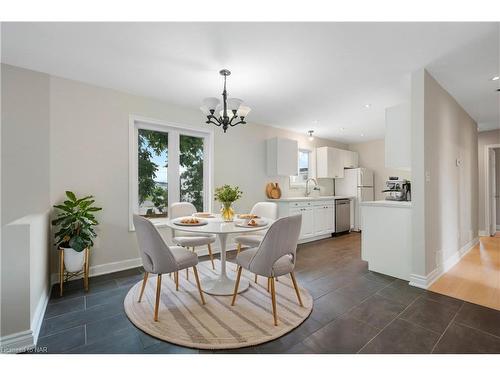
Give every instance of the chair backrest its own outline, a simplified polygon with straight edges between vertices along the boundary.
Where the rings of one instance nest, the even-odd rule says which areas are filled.
[[[250,271],[263,276],[271,277],[274,263],[283,256],[288,254],[292,256],[292,261],[295,265],[297,244],[300,233],[302,218],[301,214],[278,219],[271,225],[260,244],[260,246],[250,262],[249,267]]]
[[[146,272],[155,273],[169,273],[177,270],[177,263],[167,244],[165,243],[157,229],[152,222],[145,218],[138,215],[134,215],[133,218],[140,254],[143,262],[143,266]]]
[[[186,202],[177,202],[170,205],[169,210],[169,218],[172,219],[185,216],[191,216],[192,214],[197,212],[197,211],[195,207],[192,203]]]
[[[278,215],[278,206],[276,203],[272,202],[257,202],[253,207],[251,211],[251,213],[256,215],[262,217],[268,218],[273,220],[277,219]]]
[[[179,217],[190,216],[197,211],[195,207],[192,203],[186,202],[177,202],[172,204],[169,208],[169,219],[174,219]],[[171,228],[171,234],[173,238],[177,235],[182,235],[184,232],[177,231]]]

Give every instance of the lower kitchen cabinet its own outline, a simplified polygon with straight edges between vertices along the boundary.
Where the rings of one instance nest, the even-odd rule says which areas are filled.
[[[330,237],[335,230],[335,223],[334,200],[327,200],[323,201],[312,201],[302,202],[292,201],[278,202],[279,212],[279,217],[295,215],[302,215],[302,224],[299,242],[305,242]]]

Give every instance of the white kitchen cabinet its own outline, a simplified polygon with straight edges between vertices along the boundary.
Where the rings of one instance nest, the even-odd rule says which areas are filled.
[[[334,204],[336,197],[330,197],[322,199],[320,198],[300,199],[294,200],[285,198],[277,200],[270,200],[278,203],[278,216],[282,217],[294,215],[302,215],[302,224],[299,239],[299,243],[307,242],[330,237],[335,231],[335,206]]]
[[[321,204],[314,207],[314,234],[317,235],[329,234],[334,232],[334,210],[333,205],[321,202]]]
[[[405,103],[394,107],[387,108],[385,114],[385,165],[387,168],[391,168],[403,170],[411,170],[411,113],[409,103]]]
[[[321,147],[316,149],[316,155],[317,171],[316,178],[344,178],[344,163],[343,150],[330,147]]]
[[[351,151],[347,150],[341,150],[343,155],[343,164],[344,168],[358,168],[358,153],[356,152]]]
[[[267,174],[270,176],[298,176],[298,142],[295,140],[284,138],[276,138],[267,139]]]
[[[311,207],[301,207],[297,208],[292,208],[290,211],[290,216],[297,215],[302,215],[302,221],[301,230],[299,238],[303,239],[308,238],[314,236],[315,232],[315,220],[314,209]]]

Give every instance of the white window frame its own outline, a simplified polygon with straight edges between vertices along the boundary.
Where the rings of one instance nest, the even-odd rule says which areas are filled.
[[[313,173],[312,169],[313,161],[312,163],[313,150],[304,148],[299,148],[297,155],[297,161],[299,158],[299,156],[301,152],[306,152],[309,154],[308,161],[308,174],[309,178],[313,177],[312,174]],[[299,182],[295,181],[295,177],[297,179],[300,174],[300,166],[298,161],[298,172],[297,176],[289,176],[289,182],[290,188],[302,188],[306,186],[306,182]]]
[[[214,144],[213,129],[200,129],[193,126],[158,120],[136,115],[129,115],[129,230],[134,232],[133,218],[133,214],[138,213],[139,204],[138,199],[138,129],[144,129],[169,133],[169,155],[179,155],[179,143],[180,135],[185,135],[199,137],[204,139],[203,181],[204,185],[204,192],[203,197],[204,211],[211,211],[213,198],[213,154]],[[167,180],[172,194],[168,194],[168,207],[180,200],[179,164],[179,159],[174,157],[170,159],[167,171]]]

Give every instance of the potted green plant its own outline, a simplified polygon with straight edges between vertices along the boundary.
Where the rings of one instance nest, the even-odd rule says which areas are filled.
[[[222,205],[221,210],[221,214],[224,221],[233,221],[234,215],[234,211],[231,205],[242,196],[242,192],[238,186],[232,187],[226,184],[221,187],[216,188],[214,196],[215,200],[221,202]]]
[[[66,191],[66,195],[67,199],[61,204],[53,206],[57,211],[57,217],[51,222],[57,229],[55,236],[55,245],[64,250],[64,266],[68,272],[76,272],[81,270],[84,264],[84,250],[93,246],[93,240],[96,236],[94,228],[98,223],[94,215],[95,211],[99,211],[103,208],[95,207],[93,196],[86,196],[78,199],[72,191]]]

